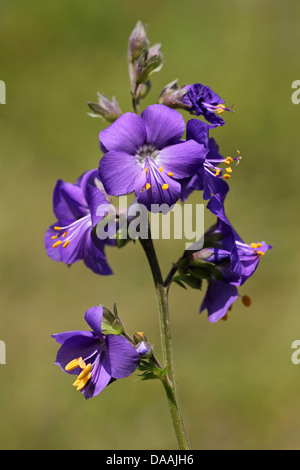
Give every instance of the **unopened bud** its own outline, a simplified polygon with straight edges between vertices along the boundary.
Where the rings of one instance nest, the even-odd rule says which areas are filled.
[[[137,344],[143,341],[146,341],[147,343],[147,338],[145,334],[142,332],[136,332],[135,334],[134,332],[133,339],[134,343]]]
[[[139,353],[140,357],[148,358],[152,356],[153,352],[153,349],[151,344],[145,341],[143,341],[136,345],[136,351]]]
[[[178,81],[177,79],[165,86],[161,92],[158,100],[158,104],[163,104],[171,108],[182,109],[189,109],[188,105],[184,103],[183,97],[185,96],[188,91],[186,87],[178,88]]]
[[[149,45],[149,41],[144,27],[141,21],[138,21],[138,22],[135,27],[131,34],[129,40],[128,55],[128,59],[131,63],[132,62],[138,59],[144,50],[147,50]]]
[[[98,93],[98,103],[89,102],[87,103],[90,108],[94,114],[91,116],[100,116],[110,122],[113,122],[120,117],[122,113],[116,100],[113,96],[111,101],[103,94]]]
[[[137,84],[145,83],[149,78],[152,73],[158,71],[162,68],[163,62],[163,57],[161,51],[161,44],[155,44],[149,49],[148,53],[142,53],[139,58],[136,62],[134,68],[134,73],[135,79]]]

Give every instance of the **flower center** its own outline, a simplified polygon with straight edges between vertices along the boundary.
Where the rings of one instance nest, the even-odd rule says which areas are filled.
[[[158,156],[159,152],[156,148],[152,145],[145,144],[145,145],[139,147],[135,156],[137,162],[142,166],[144,166],[144,161],[145,163],[146,158],[152,158],[154,161],[157,156]]]

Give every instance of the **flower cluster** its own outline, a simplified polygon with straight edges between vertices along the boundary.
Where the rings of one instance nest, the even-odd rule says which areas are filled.
[[[56,220],[46,231],[45,245],[48,256],[53,260],[70,265],[82,260],[89,269],[100,275],[111,275],[112,271],[106,259],[105,247],[119,247],[116,233],[100,238],[97,234],[97,228],[107,218],[113,198],[133,193],[137,203],[146,207],[147,211],[167,213],[179,199],[184,203],[194,191],[201,193],[203,200],[207,202],[206,208],[217,218],[217,223],[205,233],[203,249],[193,252],[185,252],[173,271],[167,286],[173,281],[184,287],[188,285],[197,289],[202,288],[203,280],[207,280],[207,290],[199,311],[207,310],[209,321],[214,322],[226,316],[233,303],[241,296],[245,305],[250,305],[250,298],[239,294],[238,290],[256,270],[260,260],[271,247],[264,242],[246,244],[233,228],[225,212],[225,200],[229,190],[229,182],[234,164],[238,164],[241,158],[240,151],[234,156],[224,158],[220,153],[218,143],[210,134],[225,124],[223,117],[225,111],[232,112],[232,107],[227,107],[224,100],[208,86],[198,83],[179,86],[176,80],[165,86],[156,101],[140,112],[141,101],[150,90],[152,74],[160,70],[163,64],[160,44],[150,45],[144,26],[139,21],[129,39],[128,57],[130,84],[133,112],[122,113],[115,97],[110,101],[106,95],[98,93],[98,103],[87,102],[93,117],[100,117],[110,124],[99,133],[99,146],[103,154],[95,164],[96,168],[85,172],[74,184],[58,180],[53,192],[53,210]],[[143,334],[138,334],[139,342],[126,335],[117,315],[101,306],[90,308],[84,316],[92,331],[71,331],[54,335],[54,339],[61,345],[56,362],[66,373],[78,375],[73,385],[87,398],[97,395],[111,382],[128,376],[142,365],[146,378],[163,374],[154,357],[151,345],[146,341]],[[186,113],[191,117],[186,123],[182,113]]]

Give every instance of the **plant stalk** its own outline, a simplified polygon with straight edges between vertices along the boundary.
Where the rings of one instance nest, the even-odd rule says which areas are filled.
[[[146,254],[151,270],[154,282],[158,305],[162,350],[164,366],[167,366],[167,374],[164,379],[163,383],[167,396],[170,411],[174,429],[177,439],[178,445],[181,450],[189,450],[190,446],[185,429],[180,407],[179,399],[177,390],[171,337],[171,333],[169,319],[169,311],[167,289],[164,284],[160,268],[149,229],[149,235],[147,239],[140,239],[140,242]]]

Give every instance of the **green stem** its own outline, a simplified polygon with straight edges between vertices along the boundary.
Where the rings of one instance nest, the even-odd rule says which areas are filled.
[[[161,337],[164,366],[167,366],[167,374],[163,382],[164,387],[167,395],[170,411],[174,429],[180,450],[189,450],[190,448],[181,413],[178,394],[176,384],[175,370],[173,360],[173,356],[169,316],[169,311],[167,290],[164,284],[160,268],[154,247],[150,232],[150,229],[148,239],[139,239],[147,257],[151,270],[154,282],[158,304]]]

